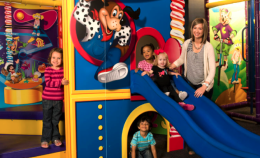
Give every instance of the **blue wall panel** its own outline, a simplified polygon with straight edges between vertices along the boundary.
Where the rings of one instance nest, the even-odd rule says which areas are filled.
[[[77,152],[78,158],[84,158],[89,155],[91,157],[97,157],[102,156],[105,158],[121,158],[122,153],[121,152],[121,140],[123,128],[126,120],[130,113],[137,107],[143,104],[148,102],[146,101],[138,101],[132,102],[129,100],[114,100],[112,101],[106,101],[84,102],[76,103],[77,123],[76,121],[77,129]],[[103,125],[104,129],[102,131],[98,130],[98,125]],[[104,118],[101,120],[98,119],[98,115],[103,115]],[[104,138],[101,142],[98,138],[101,134]],[[100,151],[98,150],[99,146],[103,146],[104,150]],[[98,109],[99,104],[103,104],[103,109]]]

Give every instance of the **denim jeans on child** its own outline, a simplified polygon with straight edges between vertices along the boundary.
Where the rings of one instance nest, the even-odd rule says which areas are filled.
[[[153,158],[153,157],[152,153],[150,149],[146,149],[142,151],[139,151],[137,148],[136,153],[136,158]],[[131,156],[129,157],[131,158]]]
[[[62,114],[62,110],[63,102],[62,100],[44,100],[43,98],[42,102],[43,112],[43,126],[41,142],[45,141],[49,142],[51,139],[54,143],[54,140],[60,140],[60,135],[58,125],[60,118]]]

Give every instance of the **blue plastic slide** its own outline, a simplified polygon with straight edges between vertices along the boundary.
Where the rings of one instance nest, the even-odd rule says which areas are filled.
[[[230,118],[213,102],[204,96],[199,98],[194,98],[194,90],[186,83],[182,77],[172,77],[178,90],[187,92],[189,96],[185,99],[185,103],[193,104],[196,108],[192,111],[186,111],[182,109],[183,108],[162,92],[147,75],[142,77],[140,71],[136,74],[133,69],[131,72],[131,93],[138,93],[145,97],[157,111],[160,114],[168,120],[177,130],[192,149],[199,155],[204,158],[236,158],[240,157],[249,158],[260,158],[260,136],[259,136],[248,131],[240,126]]]

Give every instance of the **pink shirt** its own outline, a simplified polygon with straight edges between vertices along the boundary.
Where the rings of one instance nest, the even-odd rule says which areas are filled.
[[[151,64],[147,62],[144,60],[140,61],[138,64],[138,68],[140,68],[144,70],[144,71],[148,71],[152,70],[153,64]],[[152,74],[149,76],[151,77],[154,75]]]
[[[63,72],[63,68],[61,67],[62,68],[55,70],[57,69],[52,69],[51,67],[47,67],[44,72],[45,80],[46,85],[44,90],[42,94],[42,99],[49,100],[63,100],[64,98],[64,88],[61,82],[64,77]]]

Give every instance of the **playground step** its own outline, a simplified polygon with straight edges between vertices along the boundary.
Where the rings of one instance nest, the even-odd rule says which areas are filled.
[[[0,111],[0,119],[14,119],[31,120],[42,120],[43,116],[42,109],[42,105],[29,105],[25,106],[21,106],[5,108],[1,108]],[[60,120],[64,120],[64,112],[63,114],[60,119]]]
[[[23,135],[41,135],[42,133],[42,124],[43,126],[42,120],[27,120],[9,119],[0,119],[0,125],[5,128],[0,128],[0,134],[6,134]],[[60,121],[59,124],[59,128],[61,136],[62,135],[64,135],[65,128],[64,121]]]
[[[5,134],[26,135],[41,135],[42,133],[42,120],[43,116],[42,109],[42,105],[29,105],[25,106],[21,106],[6,108],[1,108],[0,111],[0,124],[6,128],[0,128],[0,134]],[[64,135],[64,114],[63,114],[60,120],[59,127],[61,135]]]
[[[48,154],[50,155],[53,153],[59,152],[63,152],[63,156],[64,155],[66,155],[64,153],[66,149],[66,144],[64,140],[63,139],[63,144],[61,147],[57,147],[53,144],[52,143],[48,149],[44,149],[40,147],[41,136],[36,136],[12,135],[0,135],[0,157],[3,158],[17,158],[34,157],[39,156],[43,157],[43,156]],[[62,154],[62,153],[56,153],[58,154]]]

